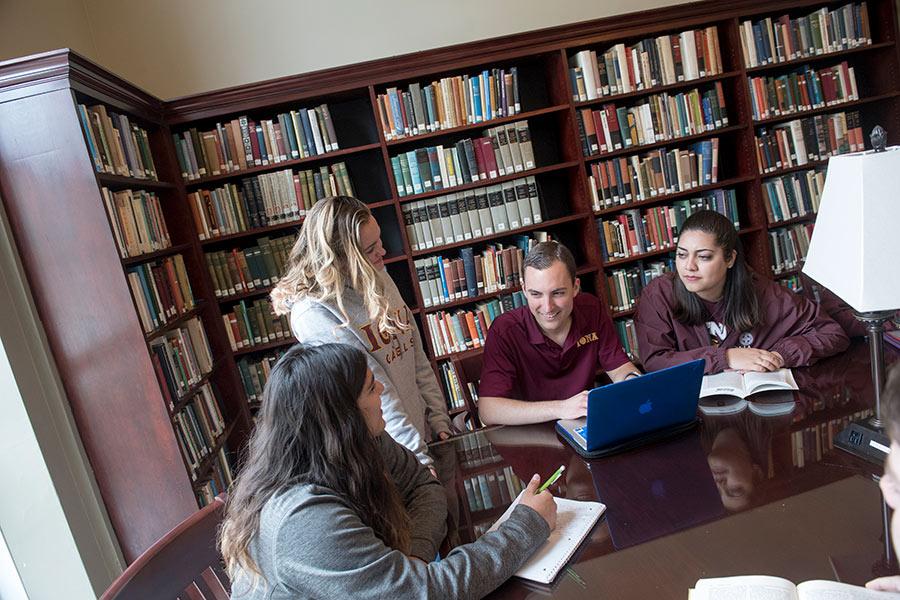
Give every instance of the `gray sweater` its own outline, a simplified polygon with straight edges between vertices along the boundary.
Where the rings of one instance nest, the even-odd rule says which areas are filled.
[[[435,556],[446,529],[446,499],[441,484],[407,451],[386,435],[381,435],[379,443],[384,460],[406,506],[411,522],[412,554],[426,562],[415,560],[384,544],[341,496],[326,488],[308,484],[300,484],[276,494],[265,505],[261,513],[259,531],[251,543],[250,552],[265,578],[252,587],[246,574],[238,573],[232,584],[232,600],[264,600],[356,598],[383,600],[387,598],[481,598],[510,577],[550,535],[549,527],[540,515],[526,506],[518,506],[507,521],[495,531],[484,535],[476,542],[455,548],[439,562],[430,562]]]
[[[378,381],[384,385],[381,401],[387,431],[394,439],[414,452],[423,464],[429,465],[433,462],[427,453],[426,445],[430,437],[429,427],[433,433],[449,432],[451,425],[446,405],[434,372],[424,352],[421,337],[410,310],[406,305],[393,281],[385,271],[379,273],[390,309],[397,314],[400,320],[412,324],[409,331],[386,338],[380,335],[375,324],[370,319],[359,294],[352,290],[345,291],[344,302],[350,323],[345,327],[340,313],[335,305],[308,298],[297,300],[291,308],[291,329],[300,342],[315,343],[338,342],[355,346],[366,353],[369,367]]]

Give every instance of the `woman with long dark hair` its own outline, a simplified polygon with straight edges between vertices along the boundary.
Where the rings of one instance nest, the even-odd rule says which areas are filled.
[[[843,330],[814,303],[753,272],[747,267],[737,232],[731,222],[719,213],[707,210],[695,213],[686,220],[679,235],[676,253],[676,272],[659,277],[643,289],[635,319],[639,351],[646,370],[656,370],[699,358],[706,360],[706,374],[730,369],[749,371],[772,371],[784,367],[803,366],[846,349],[850,342]]]
[[[297,344],[276,363],[267,382],[257,423],[249,442],[245,464],[231,491],[221,532],[220,546],[232,583],[232,599],[263,600],[307,598],[481,598],[514,573],[547,538],[556,521],[556,506],[549,492],[536,493],[540,481],[535,475],[508,521],[472,544],[458,547],[439,562],[433,562],[446,529],[446,499],[441,485],[410,451],[385,434],[380,399],[382,387],[367,366],[365,353],[345,344],[301,345]]]

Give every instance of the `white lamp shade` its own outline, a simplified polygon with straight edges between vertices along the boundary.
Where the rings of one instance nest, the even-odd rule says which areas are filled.
[[[833,292],[858,312],[894,310],[900,308],[900,147],[893,146],[880,153],[870,151],[832,157],[829,161],[825,185],[803,272]]]

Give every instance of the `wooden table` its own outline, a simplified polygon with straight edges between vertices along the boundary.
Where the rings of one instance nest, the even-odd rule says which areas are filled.
[[[552,586],[541,586],[513,578],[491,595],[498,598],[554,597],[563,598],[684,599],[698,578],[748,574],[771,574],[796,581],[836,578],[858,584],[886,571],[883,503],[876,483],[880,469],[829,446],[833,436],[853,415],[870,414],[873,398],[868,349],[864,341],[855,342],[847,352],[811,367],[793,370],[801,391],[795,394],[796,408],[790,416],[762,418],[747,410],[737,415],[704,418],[701,426],[682,437],[631,452],[599,460],[585,461],[557,436],[551,423],[529,426],[492,428],[433,445],[438,468],[451,499],[452,543],[474,541],[505,509],[514,495],[505,480],[514,477],[527,481],[535,471],[545,477],[563,463],[568,468],[552,492],[561,497],[600,501],[608,506],[605,515]],[[898,354],[886,349],[886,361],[897,360]]]

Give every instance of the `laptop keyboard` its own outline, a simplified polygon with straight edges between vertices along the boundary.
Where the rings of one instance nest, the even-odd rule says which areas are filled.
[[[575,428],[573,431],[580,439],[578,440],[583,447],[587,446],[586,445],[587,425]]]

